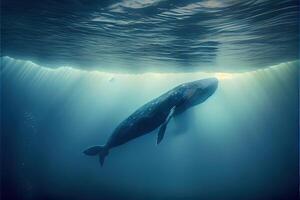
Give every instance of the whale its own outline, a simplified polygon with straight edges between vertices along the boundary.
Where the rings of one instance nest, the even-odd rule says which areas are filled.
[[[92,146],[83,151],[84,154],[90,156],[98,156],[99,158],[100,165],[103,166],[105,158],[109,153],[110,149],[117,147],[139,137],[158,129],[158,131],[156,143],[159,144],[163,140],[169,121],[174,117],[184,112],[190,108],[200,104],[207,100],[210,96],[214,94],[218,87],[218,79],[213,77],[185,83],[179,85],[147,103],[139,108],[117,126],[107,141],[104,145]]]

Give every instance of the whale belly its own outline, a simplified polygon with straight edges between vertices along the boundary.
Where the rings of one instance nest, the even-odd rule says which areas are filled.
[[[135,116],[133,115],[128,118],[121,123],[118,127],[113,135],[110,140],[110,147],[113,147],[121,145],[129,141],[138,137],[146,134],[149,133],[159,127],[164,121],[167,116],[166,114],[161,112],[156,112],[158,113],[146,113],[145,112],[143,116]]]

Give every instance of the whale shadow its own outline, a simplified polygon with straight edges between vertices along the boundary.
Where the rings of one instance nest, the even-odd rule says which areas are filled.
[[[194,109],[190,109],[181,114],[174,117],[173,119],[174,129],[177,131],[174,131],[174,135],[180,135],[188,133],[192,128],[196,126],[196,112]]]

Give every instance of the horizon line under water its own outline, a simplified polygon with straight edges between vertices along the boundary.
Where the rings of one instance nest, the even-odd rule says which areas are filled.
[[[256,72],[258,72],[262,70],[266,70],[278,67],[278,66],[286,64],[294,64],[299,62],[299,59],[292,60],[280,63],[273,65],[266,66],[254,69],[238,69],[234,71],[220,69],[220,71],[201,70],[193,71],[152,71],[150,66],[150,71],[134,71],[136,72],[130,71],[118,70],[118,71],[102,69],[100,68],[86,68],[80,69],[82,68],[74,67],[69,65],[57,66],[44,66],[37,64],[30,60],[25,60],[13,58],[9,56],[1,56],[1,63],[2,63],[1,67],[4,66],[8,62],[16,62],[36,67],[40,67],[49,70],[72,70],[83,73],[97,73],[104,74],[112,76],[117,75],[139,75],[150,74],[157,75],[161,74],[165,75],[180,74],[195,74],[200,75],[198,74],[205,75],[212,75],[220,79],[232,78],[232,76]],[[157,70],[158,68],[151,68]]]

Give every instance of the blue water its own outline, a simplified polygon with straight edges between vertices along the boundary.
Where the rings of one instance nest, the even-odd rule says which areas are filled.
[[[291,62],[278,65],[268,69],[253,72],[230,74],[222,74],[217,92],[204,103],[171,120],[164,139],[160,145],[156,146],[156,131],[112,150],[106,160],[102,169],[96,159],[84,156],[81,152],[88,146],[105,143],[111,133],[118,124],[141,105],[180,83],[214,75],[206,73],[165,74],[149,73],[137,75],[105,73],[101,72],[85,72],[71,68],[49,69],[37,65],[31,62],[19,61],[6,57],[2,60],[2,89],[3,167],[3,186],[6,191],[18,191],[18,193],[4,193],[20,199],[221,199],[292,199],[297,195],[298,185],[298,62]]]
[[[216,0],[188,1],[154,0],[67,0],[59,1],[3,0],[2,5],[1,24],[1,200],[67,200],[71,199],[100,200],[139,199],[154,200],[298,200],[299,163],[299,2],[295,0],[271,1],[264,0],[252,1]],[[157,130],[111,150],[102,168],[96,158],[86,156],[81,152],[90,146],[104,144],[118,124],[144,104],[180,84],[208,77],[216,77],[219,81],[218,89],[207,101],[170,120],[162,143],[156,146]]]

